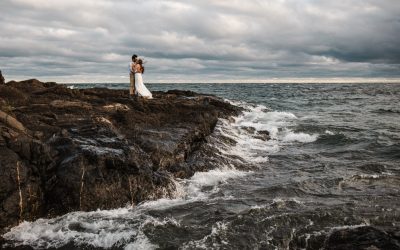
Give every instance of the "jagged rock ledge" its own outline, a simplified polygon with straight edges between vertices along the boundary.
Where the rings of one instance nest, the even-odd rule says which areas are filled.
[[[110,209],[166,196],[173,196],[175,185],[170,176],[189,178],[199,167],[187,161],[192,154],[205,142],[221,117],[227,118],[240,114],[242,110],[214,96],[202,95],[187,91],[155,92],[152,100],[137,99],[133,100],[128,99],[128,90],[112,90],[103,88],[83,89],[70,89],[63,85],[52,83],[44,83],[37,80],[17,81],[0,84],[0,233],[24,220],[34,220],[41,217],[50,217],[78,210]]]

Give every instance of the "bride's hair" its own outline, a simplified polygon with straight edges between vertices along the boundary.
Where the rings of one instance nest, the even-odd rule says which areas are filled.
[[[142,75],[144,73],[145,69],[143,65],[143,60],[142,59],[138,59],[137,63],[140,65],[142,70]]]

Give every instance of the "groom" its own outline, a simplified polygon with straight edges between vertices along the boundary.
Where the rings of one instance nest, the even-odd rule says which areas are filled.
[[[132,57],[132,63],[131,61],[129,65],[130,81],[130,90],[129,92],[131,100],[134,96],[135,92],[135,67],[137,60],[137,56],[135,53]]]

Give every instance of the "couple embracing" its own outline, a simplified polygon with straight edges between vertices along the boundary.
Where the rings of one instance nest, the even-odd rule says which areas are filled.
[[[147,99],[152,99],[152,95],[151,93],[146,87],[143,82],[142,74],[144,73],[143,59],[137,57],[137,55],[133,55],[132,57],[132,61],[129,66],[130,76],[130,98],[133,98],[135,95],[143,97]]]

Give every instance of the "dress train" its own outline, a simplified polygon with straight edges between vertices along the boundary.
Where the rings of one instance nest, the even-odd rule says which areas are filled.
[[[152,94],[147,88],[144,84],[143,81],[142,74],[140,73],[136,73],[135,76],[135,93],[139,96],[146,97],[144,98],[152,99]]]

